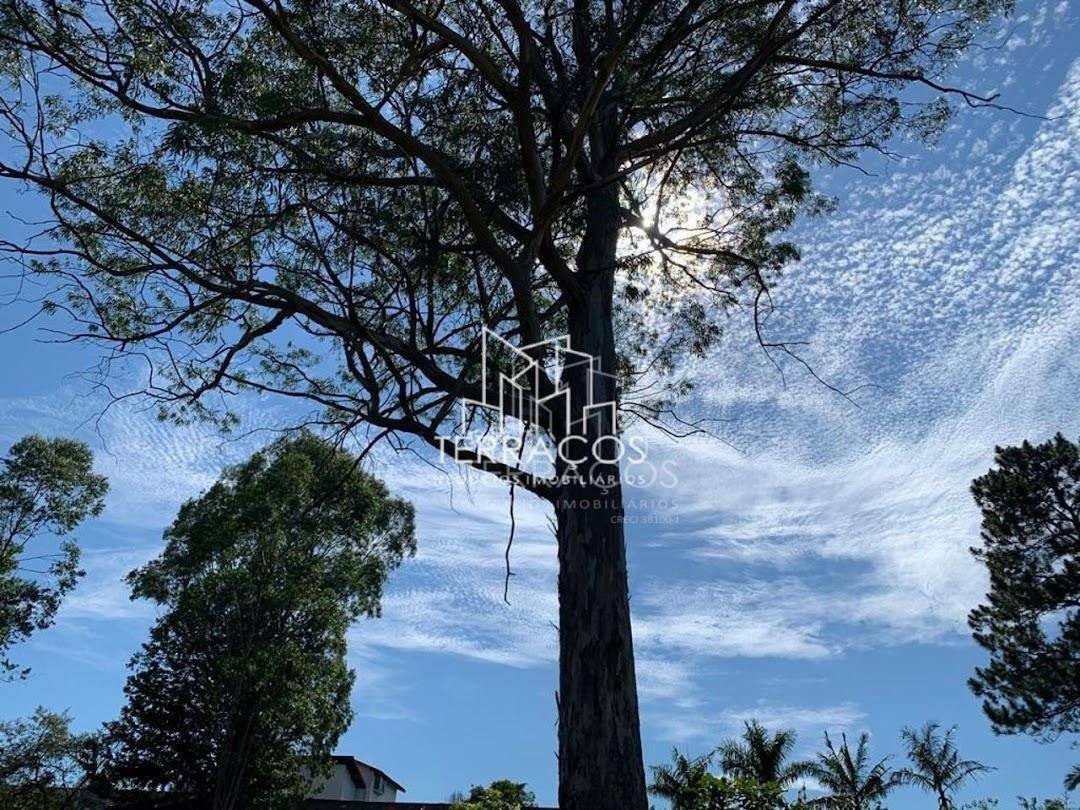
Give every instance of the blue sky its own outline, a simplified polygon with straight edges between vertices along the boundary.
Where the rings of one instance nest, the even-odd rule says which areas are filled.
[[[650,458],[673,460],[679,481],[674,489],[633,490],[628,538],[647,762],[663,761],[674,744],[695,754],[709,749],[751,717],[798,730],[803,753],[817,747],[822,730],[870,733],[877,754],[899,753],[899,728],[931,719],[958,726],[962,753],[998,767],[961,796],[1058,795],[1063,774],[1080,755],[1065,739],[1050,746],[992,735],[964,681],[984,656],[968,638],[964,618],[986,589],[985,577],[966,552],[979,532],[966,484],[990,465],[993,445],[1080,432],[1080,265],[1077,245],[1080,72],[1075,10],[1056,2],[1023,3],[998,36],[956,68],[956,81],[977,90],[998,89],[1005,104],[1050,117],[1046,121],[993,110],[962,110],[935,150],[898,143],[899,160],[870,163],[870,177],[848,169],[820,174],[818,184],[840,201],[836,213],[795,228],[804,256],[778,291],[774,335],[809,342],[803,353],[822,377],[844,387],[868,384],[850,405],[789,365],[785,383],[752,341],[739,315],[713,358],[692,368],[699,385],[687,413],[724,419],[720,438],[669,442],[648,435]],[[338,749],[376,763],[406,785],[409,799],[442,801],[451,791],[502,777],[527,780],[544,803],[555,799],[555,551],[543,508],[520,500],[510,607],[502,603],[502,551],[508,528],[506,489],[491,481],[405,457],[383,456],[374,470],[418,506],[420,553],[392,579],[381,619],[361,622],[350,633],[357,719]],[[29,713],[36,704],[69,709],[82,729],[117,715],[127,659],[143,639],[152,611],[128,600],[122,574],[154,555],[177,506],[258,445],[260,436],[224,441],[202,428],[162,426],[136,401],[109,409],[80,376],[97,358],[87,347],[42,344],[32,327],[0,336],[0,445],[32,431],[85,437],[113,484],[106,513],[80,531],[88,574],[54,627],[17,650],[34,670],[28,681],[0,687],[0,717]],[[279,402],[250,398],[239,405],[247,426],[272,428],[288,417]],[[0,186],[0,210],[26,220],[40,210],[33,199]],[[930,797],[901,790],[890,807],[927,807]],[[0,313],[4,326],[19,320],[16,306]],[[21,230],[5,213],[2,228]]]

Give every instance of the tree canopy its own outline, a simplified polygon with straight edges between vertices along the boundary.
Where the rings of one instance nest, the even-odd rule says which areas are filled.
[[[973,482],[971,492],[982,513],[982,546],[971,551],[986,566],[991,585],[985,601],[968,616],[975,640],[991,654],[989,664],[978,668],[969,683],[996,730],[1005,733],[1025,732],[1052,737],[1063,732],[1080,732],[1080,446],[1059,434],[1045,443],[995,448],[995,467]]]
[[[671,763],[651,766],[652,778],[648,788],[651,794],[669,801],[673,810],[781,810],[785,808],[803,808],[805,804],[801,794],[793,801],[788,800],[786,793],[795,786],[795,781],[812,767],[810,763],[788,761],[796,739],[795,733],[787,729],[771,733],[757,720],[745,721],[743,734],[738,738],[725,740],[712,753],[691,758],[673,748]],[[709,771],[714,758],[718,758],[721,774],[716,776]]]
[[[535,806],[535,796],[527,787],[526,783],[519,783],[508,780],[497,780],[486,786],[473,786],[470,790],[468,798],[452,805],[452,810],[525,810]]]
[[[790,762],[790,756],[797,739],[795,731],[784,729],[771,733],[755,719],[745,722],[744,731],[740,739],[724,741],[718,749],[720,765],[724,774],[737,778],[752,779],[762,783],[775,783],[786,789],[807,773],[809,762]]]
[[[19,666],[7,657],[12,646],[53,623],[64,595],[72,589],[84,572],[79,567],[80,551],[74,540],[67,537],[54,552],[41,548],[27,555],[27,545],[44,534],[66,538],[83,520],[102,513],[108,485],[106,478],[92,472],[93,458],[90,449],[80,441],[31,435],[17,441],[0,462],[0,677],[11,676]]]
[[[673,748],[670,765],[666,763],[650,766],[652,778],[648,788],[650,794],[666,800],[670,803],[672,810],[698,810],[705,801],[708,784],[709,769],[712,763],[712,755],[708,754],[696,757],[690,757]]]
[[[57,810],[80,805],[74,802],[76,796],[96,773],[101,740],[94,735],[73,733],[70,728],[71,720],[68,715],[55,713],[39,707],[31,718],[0,722],[0,804],[7,810]]]
[[[801,798],[789,803],[785,796],[785,788],[776,781],[760,781],[752,777],[715,775],[708,771],[712,756],[689,758],[674,749],[672,755],[672,763],[652,766],[652,780],[648,787],[650,794],[670,801],[672,810],[799,810],[806,807]]]
[[[435,445],[458,397],[478,398],[478,356],[482,326],[526,346],[573,329],[579,317],[601,332],[614,332],[624,411],[656,416],[657,397],[632,397],[633,381],[710,347],[730,306],[756,305],[797,249],[779,237],[797,214],[816,204],[807,173],[813,165],[851,163],[864,150],[883,150],[895,134],[933,135],[947,120],[949,94],[978,105],[981,97],[942,85],[940,78],[983,24],[1010,6],[999,0],[860,2],[825,0],[558,2],[553,0],[310,2],[243,0],[218,4],[148,0],[5,0],[0,7],[0,42],[7,48],[10,89],[1,110],[16,159],[0,161],[0,176],[26,182],[47,194],[56,223],[45,245],[9,246],[61,287],[48,304],[73,316],[79,336],[156,363],[148,391],[175,415],[217,408],[210,391],[253,388],[303,396],[327,408],[339,424],[416,437]],[[912,84],[927,92],[899,97]]]
[[[150,598],[165,610],[131,664],[134,670],[125,687],[127,702],[119,719],[107,725],[113,752],[107,775],[115,787],[170,792],[170,798],[217,810],[244,807],[286,807],[307,789],[310,775],[325,772],[333,746],[352,718],[351,689],[355,677],[345,661],[347,626],[360,615],[377,615],[385,578],[414,548],[412,507],[390,496],[381,482],[358,470],[356,458],[309,434],[279,442],[229,471],[203,495],[186,503],[166,533],[163,554],[128,576],[134,598]]]

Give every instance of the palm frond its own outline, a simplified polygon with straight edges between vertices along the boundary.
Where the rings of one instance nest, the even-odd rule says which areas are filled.
[[[1080,788],[1080,765],[1075,765],[1068,773],[1065,778],[1064,783],[1065,789],[1070,791],[1075,789]]]
[[[725,775],[735,778],[752,779],[762,783],[774,782],[786,788],[805,773],[805,762],[788,763],[787,759],[795,745],[797,737],[794,731],[786,729],[770,732],[758,721],[753,719],[745,722],[744,730],[740,738],[725,741],[716,749],[721,769]]]
[[[808,764],[807,775],[814,777],[826,791],[826,795],[812,800],[808,803],[814,806],[847,810],[868,810],[877,806],[898,784],[896,776],[888,766],[888,756],[870,765],[869,735],[863,732],[857,739],[853,753],[845,734],[841,734],[841,742],[838,747],[826,732],[824,736],[826,751],[818,754],[816,761]]]
[[[978,761],[961,759],[955,741],[957,726],[952,726],[941,733],[939,723],[929,722],[917,730],[905,726],[900,735],[912,766],[900,770],[898,775],[902,783],[918,787],[937,796],[940,810],[949,810],[954,806],[952,797],[959,788],[978,775],[989,772],[994,769]]]

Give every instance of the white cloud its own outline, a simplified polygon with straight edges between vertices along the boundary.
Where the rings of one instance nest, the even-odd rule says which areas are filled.
[[[904,170],[849,202],[843,214],[810,234],[806,259],[780,291],[779,331],[810,342],[809,359],[826,379],[879,383],[883,390],[860,396],[860,411],[804,377],[792,377],[783,389],[750,343],[737,337],[699,375],[703,392],[696,415],[735,417],[725,436],[739,451],[710,440],[687,441],[670,453],[678,459],[680,523],[649,543],[665,542],[697,561],[693,574],[677,584],[659,577],[649,585],[672,599],[648,601],[639,618],[645,638],[700,655],[825,655],[873,635],[879,642],[946,640],[964,632],[964,618],[985,590],[985,578],[966,550],[978,541],[978,516],[967,491],[971,478],[990,467],[993,445],[1080,431],[1074,393],[1080,389],[1080,273],[1077,162],[1080,122],[1073,116],[1043,122],[1027,149],[1014,154],[1014,170],[994,189],[992,172],[978,166],[966,173],[946,166],[919,171]],[[1052,116],[1074,108],[1080,95],[1079,62],[1070,71]],[[860,635],[845,626],[863,624]]]
[[[757,657],[820,658],[834,652],[831,643],[824,638],[824,603],[832,600],[828,595],[813,592],[794,579],[744,582],[716,581],[694,586],[688,583],[657,585],[647,591],[643,600],[644,609],[636,610],[634,624],[635,641],[647,651],[723,657],[744,656]]]
[[[666,706],[664,711],[656,711],[650,717],[650,729],[660,738],[681,747],[706,746],[712,748],[725,739],[739,736],[746,722],[756,720],[770,730],[789,729],[795,731],[798,736],[801,749],[811,749],[826,730],[833,734],[858,728],[867,716],[853,704],[845,703],[809,706],[774,704],[763,700],[748,706],[715,707],[702,699],[686,705]]]
[[[86,575],[72,594],[66,598],[62,605],[59,620],[66,623],[69,619],[105,621],[137,619],[145,622],[154,616],[154,607],[145,600],[132,600],[130,588],[123,580],[127,573],[149,561],[155,555],[156,549],[145,548],[140,550],[124,549],[95,550],[83,553],[81,563]]]

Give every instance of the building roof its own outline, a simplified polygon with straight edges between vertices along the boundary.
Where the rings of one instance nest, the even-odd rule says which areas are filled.
[[[391,777],[384,771],[368,763],[361,761],[350,755],[333,755],[332,759],[335,763],[343,765],[346,769],[355,785],[360,788],[365,788],[365,783],[359,766],[365,767],[377,774],[401,792],[406,792],[405,787]]]

